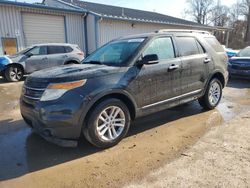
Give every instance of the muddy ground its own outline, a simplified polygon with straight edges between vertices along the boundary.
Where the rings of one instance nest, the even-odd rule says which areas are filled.
[[[47,142],[31,131],[24,123],[19,113],[18,99],[20,95],[22,83],[4,83],[0,78],[0,187],[37,187],[106,187],[119,187],[123,185],[127,185],[131,182],[138,182],[147,177],[150,172],[164,166],[167,163],[174,161],[185,154],[195,143],[214,127],[222,127],[233,120],[240,115],[250,110],[250,82],[242,80],[231,80],[225,89],[223,98],[218,108],[212,111],[205,111],[195,102],[154,114],[144,118],[139,119],[132,125],[128,136],[118,145],[110,149],[104,150],[99,150],[90,145],[82,138],[80,144],[77,148],[62,148]]]

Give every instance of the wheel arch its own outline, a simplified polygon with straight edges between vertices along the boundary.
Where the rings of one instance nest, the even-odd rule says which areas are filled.
[[[115,98],[120,100],[127,106],[130,113],[131,118],[133,121],[136,117],[136,112],[137,106],[131,95],[128,92],[119,90],[114,90],[116,91],[110,91],[103,93],[92,99],[90,97],[90,103],[85,110],[86,110],[84,114],[82,114],[81,121],[84,126],[84,124],[86,119],[89,115],[96,105],[102,101],[107,99],[110,98]]]
[[[6,66],[5,70],[10,67],[17,66],[15,67],[20,67],[22,70],[24,74],[25,70],[23,66],[24,65],[22,65],[18,63],[11,63],[7,65]]]
[[[80,64],[79,60],[75,59],[69,59],[65,61],[64,64],[65,65],[74,63],[72,64]]]
[[[212,79],[216,78],[221,82],[223,89],[225,87],[226,83],[225,77],[224,77],[223,73],[222,73],[218,71],[219,72],[215,72],[211,77],[209,81],[209,83]]]

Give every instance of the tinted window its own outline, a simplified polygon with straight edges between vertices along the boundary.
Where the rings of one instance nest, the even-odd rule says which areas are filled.
[[[69,53],[73,51],[73,49],[71,47],[67,46],[65,48],[66,53]]]
[[[198,47],[198,43],[195,38],[191,37],[177,37],[176,39],[180,53],[181,56],[186,56],[199,54],[202,52],[200,52]]]
[[[217,52],[224,52],[224,50],[220,43],[219,43],[215,37],[206,37],[204,38],[209,45]]]
[[[146,49],[143,54],[143,56],[154,54],[157,54],[159,59],[159,60],[170,59],[175,57],[175,52],[174,50],[172,41],[170,37],[166,37],[162,38],[159,38],[154,40]]]
[[[56,54],[65,53],[65,48],[62,46],[48,46],[48,54]]]
[[[39,46],[41,47],[36,47],[27,52],[28,53],[30,53],[34,55],[46,55],[47,53],[47,48],[44,46]]]

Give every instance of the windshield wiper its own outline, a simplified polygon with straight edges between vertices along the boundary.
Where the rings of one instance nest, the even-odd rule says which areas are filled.
[[[88,64],[100,64],[100,65],[104,64],[99,61],[86,61],[88,62],[84,62],[85,65],[85,63]]]

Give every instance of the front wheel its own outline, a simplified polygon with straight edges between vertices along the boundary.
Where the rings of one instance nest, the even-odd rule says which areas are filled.
[[[210,110],[214,109],[219,103],[221,99],[222,95],[222,85],[220,81],[216,78],[213,78],[209,83],[205,93],[204,96],[199,99],[199,102],[201,106],[205,109]]]
[[[85,127],[83,127],[84,134],[86,139],[91,143],[97,147],[102,148],[106,148],[111,147],[117,144],[124,138],[127,133],[129,129],[130,123],[130,113],[127,107],[120,99],[111,98],[101,102],[97,105],[90,111],[89,118],[87,119],[87,123]]]
[[[24,75],[22,68],[18,66],[11,66],[7,68],[4,73],[4,77],[5,77],[7,81],[14,82],[20,81],[23,77],[23,73]]]

